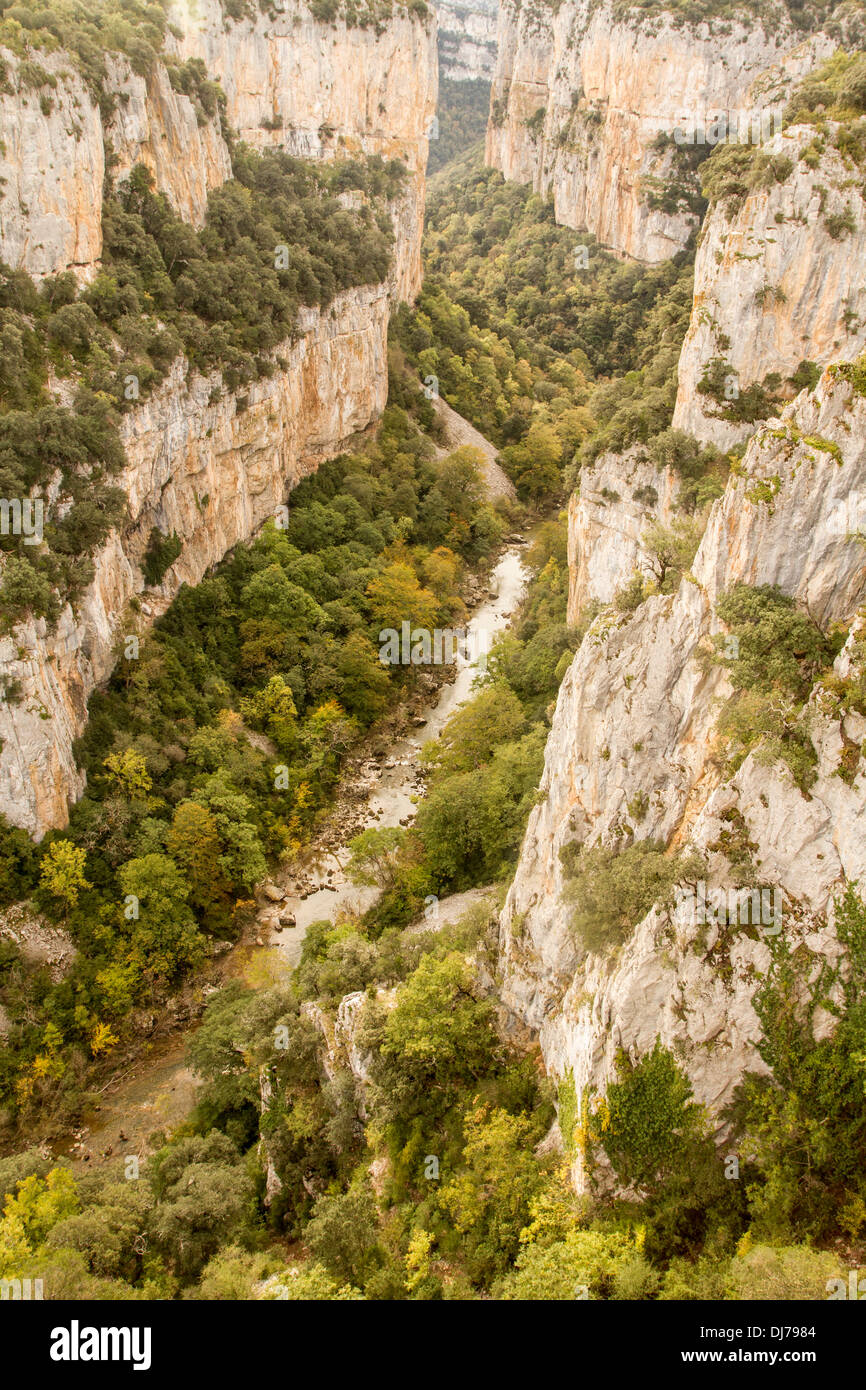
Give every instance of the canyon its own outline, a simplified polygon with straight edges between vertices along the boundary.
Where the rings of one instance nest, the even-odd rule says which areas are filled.
[[[807,794],[797,787],[784,763],[767,764],[751,752],[733,776],[724,774],[715,731],[719,705],[732,691],[723,670],[700,662],[700,649],[720,626],[713,603],[731,584],[778,585],[823,624],[854,625],[836,671],[849,670],[858,612],[866,597],[866,571],[858,538],[866,512],[866,400],[831,369],[773,420],[758,429],[710,516],[696,557],[675,593],[647,598],[633,616],[605,607],[590,627],[560,689],[546,754],[540,804],[533,812],[500,924],[501,996],[511,1016],[539,1035],[548,1072],[572,1077],[583,1106],[613,1079],[618,1049],[636,1057],[651,1049],[657,1037],[674,1050],[701,1103],[717,1117],[745,1070],[762,1071],[752,994],[770,962],[769,943],[761,934],[699,924],[687,905],[652,908],[623,945],[603,956],[584,951],[573,936],[561,850],[575,841],[587,846],[635,837],[702,852],[709,886],[737,887],[736,871],[725,855],[725,825],[742,822],[762,877],[783,892],[786,939],[818,958],[839,959],[832,923],[834,893],[866,870],[863,759],[858,757],[851,778],[840,776],[844,748],[862,743],[866,722],[858,713],[840,714],[819,684],[810,698],[810,732],[818,757],[818,778]],[[608,502],[601,526],[594,492],[584,498],[585,483],[570,512],[571,599],[607,601],[632,572],[637,554],[632,503]],[[607,460],[602,476],[624,487],[635,478],[634,460]]]
[[[502,0],[494,31],[492,6],[438,5],[441,71],[458,81],[493,76],[485,161],[552,202],[555,219],[622,258],[656,266],[695,247],[694,291],[677,373],[673,428],[728,454],[725,489],[707,510],[702,540],[672,593],[655,585],[645,528],[680,517],[681,477],[637,443],[585,465],[567,505],[570,625],[594,614],[558,690],[540,786],[498,924],[499,959],[486,981],[508,1033],[538,1040],[546,1075],[575,1089],[577,1132],[627,1056],[636,1062],[660,1041],[674,1056],[723,1141],[724,1111],[746,1072],[766,1073],[754,995],[772,960],[772,937],[759,926],[697,920],[688,895],[655,904],[610,952],[591,951],[576,935],[569,891],[577,852],[646,841],[699,856],[707,889],[737,895],[758,881],[779,896],[786,942],[813,961],[840,962],[833,903],[843,885],[866,874],[866,719],[835,696],[833,685],[859,672],[861,611],[866,599],[866,396],[851,366],[866,351],[866,199],[830,138],[817,150],[809,125],[779,129],[761,146],[774,174],[742,194],[704,203],[673,132],[723,113],[782,109],[797,83],[833,54],[857,15],[807,35],[785,19],[699,20],[583,0],[551,6]],[[324,310],[304,310],[277,372],[238,394],[178,358],[154,395],[122,417],[128,522],[96,555],[96,576],[75,611],[67,605],[54,629],[34,620],[0,640],[1,673],[22,695],[0,706],[0,798],[11,821],[37,838],[63,825],[84,781],[73,754],[92,692],[110,677],[119,648],[285,506],[293,485],[377,424],[387,404],[389,318],[421,291],[426,159],[436,106],[437,52],[434,20],[398,7],[381,27],[324,21],[298,0],[268,14],[231,19],[216,0],[174,7],[164,63],[143,79],[117,54],[106,63],[114,110],[106,119],[65,54],[45,55],[51,95],[35,90],[12,52],[0,105],[5,137],[0,160],[0,256],[39,279],[70,269],[85,284],[100,267],[100,196],[107,166],[120,178],[143,162],[179,215],[201,227],[209,193],[231,176],[229,131],[257,151],[278,148],[310,161],[381,156],[406,165],[405,189],[390,205],[395,251],[387,280],[340,293]],[[735,690],[725,668],[706,655],[725,630],[715,605],[735,584],[778,587],[823,627],[847,632],[831,676],[815,682],[805,710],[816,775],[806,790],[783,760],[752,750],[732,769],[720,743],[718,715]],[[333,1055],[363,1084],[365,1062],[354,1042],[363,995],[353,990],[328,1018],[318,1005],[305,1006]],[[225,126],[172,87],[167,63],[198,60],[225,93]],[[740,391],[775,378],[773,412],[745,420],[703,388],[715,363]],[[417,779],[395,768],[370,812],[383,826],[408,823]],[[297,912],[299,934],[269,940],[287,972],[335,883],[321,881]],[[146,590],[141,564],[153,529],[180,538],[182,549],[159,585]],[[515,549],[499,562],[506,597],[490,611],[500,628],[524,590]],[[580,1193],[590,1181],[581,1144],[560,1130]],[[443,404],[451,444],[481,440]],[[467,690],[468,678],[429,715],[433,733]],[[638,574],[649,592],[632,610],[614,601]],[[335,906],[351,901],[342,844]],[[834,1018],[820,1009],[816,1036],[830,1036]],[[399,748],[413,767],[421,737]],[[279,1187],[269,1162],[268,1196]]]
[[[182,583],[196,583],[233,545],[252,537],[283,503],[293,484],[379,419],[387,397],[387,328],[392,307],[419,292],[426,156],[436,99],[435,29],[432,21],[398,11],[383,32],[318,21],[304,5],[288,6],[278,18],[233,20],[212,0],[177,11],[166,45],[176,60],[199,58],[225,91],[227,123],[253,149],[279,148],[306,160],[380,156],[401,161],[407,170],[403,191],[391,207],[395,247],[387,282],[345,292],[323,310],[301,311],[299,340],[276,354],[286,365],[240,394],[224,391],[220,373],[201,378],[180,358],[154,396],[122,417],[127,464],[120,482],[128,498],[129,520],[122,534],[113,533],[95,558],[96,575],[75,612],[67,604],[53,632],[40,620],[26,623],[0,641],[0,670],[21,696],[0,706],[0,798],[11,820],[40,839],[48,828],[66,825],[69,802],[83,790],[72,747],[85,726],[88,695],[111,673],[121,637],[138,631],[165,608]],[[12,91],[1,96],[4,137],[0,256],[38,278],[71,269],[84,283],[95,275],[101,250],[101,192],[108,149],[119,176],[143,162],[178,213],[196,226],[203,221],[207,192],[230,176],[230,157],[217,117],[200,122],[189,98],[174,92],[161,64],[148,80],[134,76],[124,58],[107,55],[107,81],[119,100],[107,125],[67,55],[47,54],[44,69],[56,81],[46,102],[19,80],[16,56],[7,53]],[[139,565],[152,529],[179,536],[184,550],[158,586],[132,614],[128,604],[146,588]]]

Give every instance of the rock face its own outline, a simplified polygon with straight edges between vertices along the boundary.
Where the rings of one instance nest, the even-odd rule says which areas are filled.
[[[0,126],[3,138],[0,147],[0,256],[8,264],[38,277],[70,268],[85,278],[91,277],[101,249],[100,212],[104,171],[104,141],[99,113],[79,77],[72,73],[64,54],[43,55],[42,64],[57,86],[33,90],[20,83],[18,59],[4,48],[0,55],[7,68],[7,89],[0,94]],[[43,94],[48,111],[39,103]]]
[[[54,82],[35,89],[22,80],[20,62],[7,50],[0,50],[7,72],[8,91],[0,94],[0,125],[4,134],[0,155],[0,258],[37,278],[71,269],[84,281],[95,275],[102,247],[101,209],[107,147],[116,155],[115,175],[122,178],[137,162],[146,165],[180,216],[198,226],[203,222],[208,191],[231,175],[229,154],[216,116],[200,125],[190,98],[172,89],[164,66],[158,65],[148,81],[132,72],[125,58],[110,54],[106,56],[107,88],[117,96],[115,112],[105,128],[96,104],[66,54],[40,54],[40,65]]]
[[[438,0],[435,6],[438,20],[438,43],[441,76],[454,81],[481,80],[491,81],[495,70],[497,54],[497,0]]]
[[[648,520],[670,523],[679,481],[673,469],[655,467],[638,445],[622,454],[603,454],[591,469],[582,470],[578,490],[570,497],[568,513],[569,623],[574,625],[587,604],[594,600],[606,604],[635,571],[650,575],[648,556],[640,540]]]
[[[123,179],[136,164],[144,164],[153,174],[157,187],[162,189],[180,216],[197,227],[204,224],[208,192],[231,177],[231,161],[218,116],[200,121],[190,99],[172,89],[165,67],[159,64],[147,80],[132,72],[126,60],[107,55],[110,88],[117,96],[116,108],[105,133],[118,160],[113,170],[117,179]]]
[[[500,15],[497,65],[492,88],[485,158],[507,178],[531,184],[536,191],[553,196],[557,221],[592,233],[604,247],[650,263],[666,259],[684,246],[698,219],[685,201],[654,207],[652,180],[667,181],[675,171],[673,141],[656,147],[657,136],[696,129],[720,112],[762,109],[783,101],[788,84],[834,50],[836,42],[821,34],[805,42],[780,21],[774,32],[739,20],[696,24],[664,14],[641,15],[637,9],[616,18],[608,1],[564,0],[557,8],[503,0]]]
[[[114,532],[96,559],[96,575],[75,615],[67,605],[55,632],[48,636],[43,621],[28,624],[0,642],[0,667],[6,680],[19,680],[23,696],[18,704],[0,704],[0,798],[11,819],[37,836],[67,820],[67,802],[84,788],[71,748],[85,726],[88,695],[111,674],[121,637],[142,627],[128,610],[128,600],[145,586],[139,565],[153,527],[182,538],[185,546],[142,615],[146,618],[164,607],[183,582],[194,584],[235,544],[250,537],[277,511],[293,484],[382,414],[387,396],[387,332],[389,301],[385,285],[346,291],[326,311],[303,311],[304,337],[282,352],[287,368],[247,388],[246,406],[229,394],[210,404],[221,385],[221,376],[198,377],[180,359],[155,395],[123,419],[127,466],[120,480],[129,500],[130,526],[122,537]]]
[[[122,536],[114,532],[95,560],[97,574],[75,613],[67,606],[53,634],[39,621],[22,626],[0,643],[0,670],[5,681],[18,681],[21,701],[0,705],[0,800],[9,819],[38,837],[68,819],[68,805],[84,788],[71,748],[85,726],[88,697],[111,673],[122,637],[135,632],[167,604],[183,582],[196,583],[232,546],[253,536],[283,503],[292,485],[380,417],[387,397],[387,330],[390,304],[418,292],[428,126],[432,122],[437,80],[434,24],[398,11],[381,31],[318,23],[304,6],[295,3],[279,15],[232,22],[214,0],[203,0],[201,8],[176,14],[175,59],[201,57],[227,93],[229,124],[256,149],[277,145],[300,157],[381,156],[409,164],[406,192],[392,207],[396,241],[388,283],[349,290],[322,311],[301,311],[299,340],[277,353],[288,365],[235,398],[223,393],[221,376],[198,377],[179,359],[156,394],[123,417],[127,466],[120,481],[128,496],[130,521]],[[139,161],[147,165],[182,216],[195,223],[203,220],[208,190],[230,175],[230,161],[217,120],[199,125],[191,100],[173,91],[162,66],[145,83],[122,58],[107,57],[109,85],[119,95],[110,124],[104,131],[96,108],[65,55],[47,55],[44,66],[57,83],[41,92],[22,90],[14,60],[3,102],[6,183],[0,213],[0,256],[39,275],[72,267],[85,280],[95,273],[101,248],[100,207],[107,140],[113,146],[121,176]],[[153,526],[184,541],[180,556],[134,621],[127,604],[144,586],[139,566]]]
[[[805,392],[750,442],[741,469],[714,505],[697,558],[676,594],[649,598],[630,619],[606,610],[594,621],[562,684],[546,752],[541,801],[530,817],[517,872],[501,917],[502,998],[514,1017],[538,1032],[548,1071],[560,1077],[571,1070],[581,1103],[611,1080],[620,1046],[636,1057],[652,1047],[657,1036],[675,1051],[701,1101],[717,1114],[745,1069],[762,1070],[754,1044],[760,1033],[751,998],[769,957],[765,931],[699,923],[687,900],[670,910],[652,909],[622,946],[606,955],[586,954],[571,930],[560,851],[568,842],[611,843],[628,827],[635,838],[694,845],[705,854],[707,884],[736,889],[743,884],[722,851],[721,832],[740,816],[763,882],[782,892],[783,929],[791,941],[834,956],[831,900],[843,880],[866,872],[866,769],[861,758],[848,778],[839,777],[844,750],[862,741],[866,720],[851,714],[842,723],[818,689],[811,698],[811,735],[819,757],[819,777],[806,798],[782,763],[762,767],[753,752],[728,780],[713,757],[718,698],[731,692],[723,668],[704,669],[696,658],[699,644],[720,627],[712,604],[731,583],[776,584],[802,602],[822,624],[850,623],[866,597],[866,559],[853,534],[866,518],[866,400],[826,372],[813,393]],[[599,587],[617,582],[606,564]],[[592,585],[592,560],[584,561],[585,584]]]
[[[866,345],[866,295],[861,268],[866,258],[866,208],[861,187],[832,143],[832,129],[818,160],[805,158],[815,134],[814,127],[792,127],[767,143],[766,151],[788,177],[774,178],[730,210],[723,199],[712,206],[705,221],[696,260],[693,309],[679,364],[674,426],[725,449],[748,435],[753,427],[719,416],[720,405],[697,389],[708,363],[721,359],[739,391],[775,372],[787,379],[805,359],[822,367],[833,361],[854,359]]]
[[[165,52],[175,61],[202,58],[209,76],[220,81],[227,96],[227,124],[254,149],[278,147],[307,159],[376,154],[405,161],[411,171],[406,191],[393,210],[398,251],[393,278],[398,298],[414,298],[420,286],[420,245],[424,208],[424,170],[437,93],[435,23],[397,10],[384,28],[352,28],[317,20],[299,0],[276,13],[233,22],[216,0],[199,0],[172,10]],[[123,55],[106,55],[106,90],[116,98],[114,112],[104,129],[98,106],[81,79],[70,54],[36,54],[53,86],[29,87],[15,55],[2,48],[9,90],[0,94],[3,141],[0,158],[0,258],[38,277],[72,268],[83,280],[95,275],[102,244],[100,213],[107,147],[117,156],[116,175],[121,178],[138,162],[146,165],[181,217],[199,226],[203,220],[208,191],[230,177],[230,158],[217,115],[200,123],[191,98],[173,90],[164,64],[158,64],[147,80],[134,74]]]
[[[197,0],[170,11],[170,20],[180,28],[182,37],[168,40],[179,59],[200,58],[226,94],[228,124],[252,149],[280,148],[305,159],[375,155],[402,160],[411,171],[406,191],[394,211],[397,254],[394,288],[399,299],[414,299],[422,283],[420,254],[428,141],[436,106],[438,80],[434,20],[423,20],[397,7],[385,27],[351,27],[341,20],[321,22],[299,0],[286,0],[269,14],[234,21],[226,17],[218,0]]]

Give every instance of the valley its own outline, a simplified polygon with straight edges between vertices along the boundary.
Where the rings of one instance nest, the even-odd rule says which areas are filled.
[[[860,0],[646,0],[476,0],[432,6],[421,0],[57,0],[56,6],[0,5],[0,1151],[0,1280],[39,1280],[48,1301],[538,1302],[774,1304],[826,1301],[866,1276],[866,289],[866,12]]]

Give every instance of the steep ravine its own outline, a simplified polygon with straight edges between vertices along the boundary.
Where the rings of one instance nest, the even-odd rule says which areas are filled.
[[[424,743],[436,737],[452,713],[470,697],[478,663],[459,657],[455,674],[409,722],[399,710],[368,737],[368,752],[342,784],[328,827],[305,850],[297,864],[278,870],[269,887],[278,901],[273,901],[266,886],[259,889],[259,913],[253,937],[244,939],[220,959],[213,973],[216,980],[240,977],[255,985],[287,980],[299,961],[305,932],[314,920],[335,920],[339,909],[364,909],[375,897],[375,890],[353,886],[342,870],[350,855],[344,841],[334,846],[334,824],[347,839],[369,827],[397,826],[412,819],[424,776],[418,756]],[[104,1089],[97,1106],[87,1112],[71,1141],[60,1141],[54,1148],[97,1163],[109,1154],[105,1151],[145,1154],[150,1134],[180,1124],[195,1101],[196,1080],[184,1059],[189,1023],[156,1042],[150,1052]],[[470,654],[487,648],[495,635],[506,630],[522,599],[527,581],[520,544],[512,544],[504,551],[490,574],[486,595],[467,621]],[[448,899],[437,905],[440,921],[450,918]],[[279,917],[294,917],[295,926],[282,927]],[[455,910],[471,895],[455,899]]]

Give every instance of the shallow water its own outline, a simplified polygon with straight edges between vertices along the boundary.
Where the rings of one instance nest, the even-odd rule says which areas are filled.
[[[458,654],[456,679],[441,688],[426,717],[425,725],[412,734],[395,740],[368,799],[363,828],[396,826],[414,818],[416,808],[413,799],[418,793],[419,754],[425,743],[438,736],[450,716],[471,695],[473,683],[479,674],[479,661],[490,647],[493,637],[507,628],[511,616],[523,598],[528,578],[523,564],[521,547],[513,546],[506,550],[490,575],[489,587],[495,595],[476,608],[467,626],[469,659]],[[305,898],[289,896],[281,907],[295,914],[297,926],[264,938],[289,970],[299,962],[304,934],[312,922],[326,919],[333,920],[339,907],[366,909],[376,898],[375,888],[358,888],[346,879],[343,869],[350,856],[347,847],[322,858],[310,875],[317,888]]]

